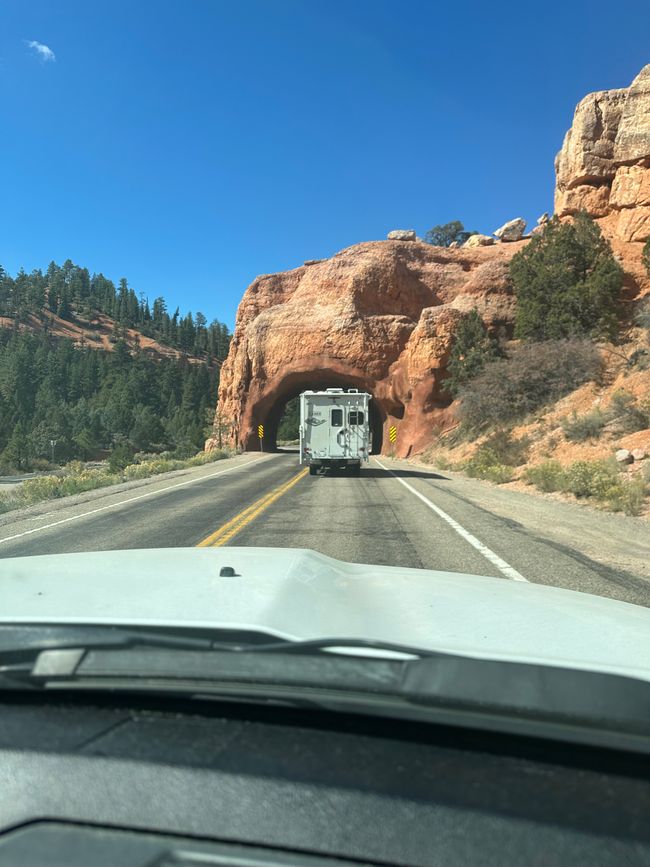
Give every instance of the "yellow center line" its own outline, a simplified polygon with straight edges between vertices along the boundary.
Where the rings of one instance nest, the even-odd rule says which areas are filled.
[[[308,468],[304,468],[289,480],[266,494],[220,527],[214,532],[198,543],[197,547],[216,547],[223,546],[271,505],[279,499],[308,473]]]

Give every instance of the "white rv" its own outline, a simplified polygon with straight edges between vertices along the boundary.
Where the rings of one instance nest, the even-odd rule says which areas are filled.
[[[359,476],[362,461],[367,463],[372,445],[369,422],[369,405],[370,395],[353,389],[329,388],[324,391],[305,391],[300,396],[300,463],[309,465],[310,475],[316,475],[320,468],[344,468]]]

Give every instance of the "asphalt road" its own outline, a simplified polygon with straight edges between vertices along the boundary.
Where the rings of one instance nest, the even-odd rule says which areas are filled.
[[[251,454],[133,484],[45,504],[0,517],[0,558],[82,551],[206,545],[304,547],[347,561],[473,573],[564,587],[650,606],[650,526],[643,522],[559,503],[383,458],[363,468],[360,478],[342,475],[309,477],[291,452],[263,456]]]

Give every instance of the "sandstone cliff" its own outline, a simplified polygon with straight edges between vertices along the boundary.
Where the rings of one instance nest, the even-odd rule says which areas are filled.
[[[650,64],[640,72],[629,88],[591,93],[577,105],[572,127],[566,134],[563,146],[556,159],[556,184],[555,212],[561,217],[585,210],[598,220],[608,237],[625,242],[641,242],[650,236]]]
[[[279,274],[258,277],[248,288],[239,307],[230,353],[222,368],[218,417],[232,425],[233,440],[245,448],[258,448],[257,426],[264,423],[266,445],[272,448],[278,423],[285,401],[306,388],[342,385],[369,390],[373,396],[375,446],[382,438],[386,449],[390,425],[398,426],[397,454],[404,455],[427,444],[435,424],[444,423],[448,398],[444,391],[444,375],[453,334],[462,312],[477,307],[489,326],[508,332],[513,318],[513,299],[507,275],[507,262],[522,244],[448,250],[418,242],[390,240],[357,244],[324,261]]]

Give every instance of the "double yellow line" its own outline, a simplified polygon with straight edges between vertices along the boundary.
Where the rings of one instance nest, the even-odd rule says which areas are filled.
[[[308,472],[308,467],[300,471],[288,481],[274,489],[256,501],[199,543],[196,547],[218,547],[227,544],[231,539],[260,515],[264,511],[281,497],[304,477]]]

